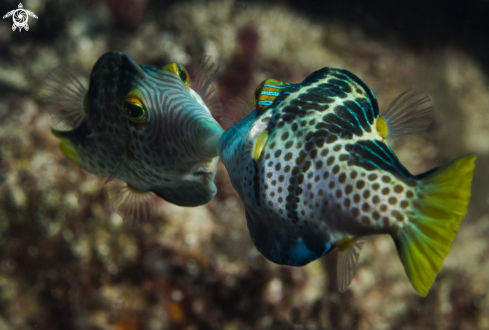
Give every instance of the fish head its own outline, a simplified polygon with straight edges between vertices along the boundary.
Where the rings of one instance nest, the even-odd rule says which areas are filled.
[[[102,56],[95,65],[92,71],[87,99],[87,122],[95,136],[107,135],[105,149],[114,149],[123,165],[118,167],[117,177],[139,190],[151,190],[176,204],[189,206],[201,204],[198,200],[207,202],[208,196],[197,198],[191,202],[186,202],[185,192],[178,194],[173,191],[178,187],[205,191],[213,197],[216,191],[213,182],[216,169],[217,145],[223,130],[214,119],[198,93],[190,89],[190,79],[188,73],[183,66],[177,63],[171,63],[161,67],[157,66],[139,65],[127,56],[118,52],[109,52]],[[171,194],[164,191],[168,188],[173,189]]]

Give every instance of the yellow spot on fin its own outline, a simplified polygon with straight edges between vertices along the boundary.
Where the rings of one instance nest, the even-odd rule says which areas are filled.
[[[83,167],[83,164],[72,143],[68,138],[62,136],[62,132],[58,131],[52,130],[53,135],[61,142],[60,145],[60,149],[64,156],[68,159],[74,162],[78,165],[82,167]]]
[[[357,239],[352,237],[348,237],[343,239],[336,243],[339,250],[337,264],[337,283],[339,291],[342,292],[346,291],[352,280],[356,272],[360,253],[364,243],[364,239]]]
[[[336,245],[341,253],[349,249],[353,244],[356,240],[355,238],[351,237],[347,237],[337,242]]]
[[[85,113],[85,115],[88,111],[89,105],[88,98],[88,94],[86,94],[83,98],[83,109]]]
[[[410,88],[398,96],[376,121],[376,129],[383,138],[393,138],[398,136],[416,133],[427,129],[433,120],[433,108],[430,97],[426,93],[422,91]]]
[[[381,136],[381,137],[385,139],[388,133],[388,127],[387,123],[384,119],[383,117],[379,116],[376,120],[375,122],[376,128],[379,133]]]
[[[253,146],[252,152],[252,156],[254,160],[258,160],[265,146],[268,139],[268,133],[265,129],[257,138]]]
[[[456,160],[427,174],[418,175],[417,195],[413,199],[412,211],[404,225],[393,237],[406,273],[417,292],[423,296],[427,294],[442,265],[443,261],[448,253],[452,242],[456,235],[461,221],[466,213],[471,193],[471,184],[473,176],[475,155],[471,154]]]
[[[131,192],[137,194],[146,194],[150,192],[146,191],[139,190],[130,186],[131,185],[127,185],[127,189]]]

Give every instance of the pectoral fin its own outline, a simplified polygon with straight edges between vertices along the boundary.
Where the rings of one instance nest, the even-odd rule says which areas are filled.
[[[80,82],[74,74],[61,67],[57,67],[50,72],[46,78],[40,94],[46,109],[50,114],[52,118],[53,125],[59,129],[70,130],[74,129],[80,125],[84,118],[88,108],[86,96],[87,92],[86,88]]]
[[[195,80],[191,82],[192,89],[196,91],[202,99],[208,108],[214,116],[220,115],[222,111],[222,106],[220,102],[219,97],[213,83],[219,72],[219,66],[214,63],[211,56],[205,56],[203,61],[199,68],[199,72]]]
[[[123,219],[125,223],[134,226],[140,226],[153,219],[157,212],[157,206],[155,196],[150,191],[140,191],[127,185],[123,186],[111,186],[108,192],[109,202],[111,206]]]

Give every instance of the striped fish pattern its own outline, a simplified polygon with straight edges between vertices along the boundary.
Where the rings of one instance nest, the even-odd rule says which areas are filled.
[[[475,156],[470,155],[445,166],[419,175],[413,175],[402,165],[387,143],[388,131],[395,132],[394,120],[380,116],[376,97],[362,80],[347,70],[336,68],[324,68],[311,74],[300,84],[289,84],[267,78],[254,92],[255,110],[223,134],[219,147],[219,153],[235,188],[244,202],[250,235],[257,249],[268,259],[279,264],[298,266],[304,265],[323,256],[336,247],[340,250],[338,262],[338,284],[341,291],[345,291],[354,274],[364,236],[375,234],[390,234],[395,241],[407,273],[419,294],[426,294],[437,273],[455,235],[459,224],[466,212]],[[402,101],[413,97],[416,93],[409,93]],[[400,111],[412,108],[412,104]]]
[[[207,203],[214,197],[216,190],[213,180],[215,175],[217,159],[217,145],[223,130],[214,119],[202,99],[205,90],[201,94],[190,88],[188,72],[179,64],[171,63],[162,67],[139,65],[121,52],[109,52],[102,56],[93,67],[88,92],[80,92],[78,103],[82,104],[81,118],[77,119],[71,130],[64,131],[53,129],[53,133],[64,142],[64,153],[73,159],[86,170],[99,176],[119,179],[127,183],[133,193],[140,194],[151,192],[168,201],[181,206],[195,206]]]

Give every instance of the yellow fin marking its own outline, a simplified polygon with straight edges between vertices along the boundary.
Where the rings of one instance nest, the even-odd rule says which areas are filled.
[[[418,195],[422,194],[423,198],[417,196],[413,204],[413,213],[408,215],[408,220],[399,232],[393,236],[396,243],[403,266],[413,286],[420,295],[425,296],[429,290],[438,273],[456,235],[460,224],[466,213],[471,191],[471,184],[473,176],[475,156],[473,154],[458,159],[438,169],[421,179],[418,184]]]
[[[88,112],[89,103],[88,102],[88,93],[83,97],[83,101],[82,104],[85,114]]]
[[[253,144],[252,156],[254,160],[258,160],[268,139],[268,133],[265,129],[257,138],[255,141],[254,146]]]
[[[383,117],[380,116],[376,119],[375,124],[376,128],[382,138],[386,138],[386,137],[388,133],[388,127],[387,123]]]
[[[129,185],[127,185],[128,190],[132,192],[132,193],[141,194],[146,194],[150,192],[146,191],[142,191],[135,188]]]
[[[83,164],[73,145],[69,139],[57,137],[61,142],[60,145],[60,149],[64,156],[70,160],[74,162],[83,168]]]
[[[352,247],[353,244],[355,243],[356,239],[352,237],[348,237],[343,239],[342,239],[336,243],[336,245],[341,253],[347,250]]]

